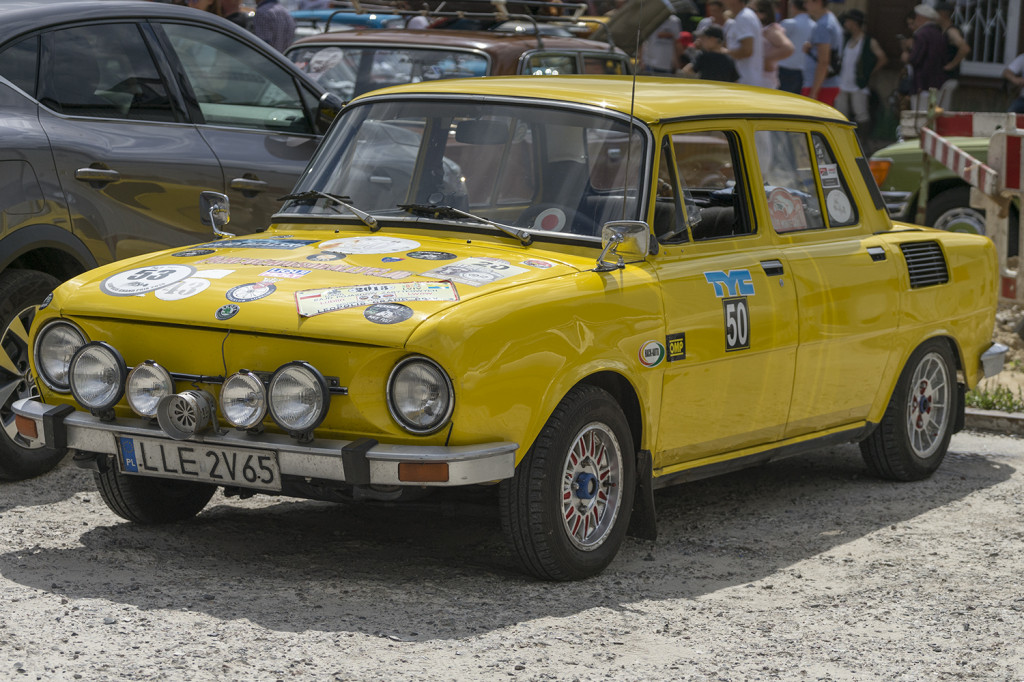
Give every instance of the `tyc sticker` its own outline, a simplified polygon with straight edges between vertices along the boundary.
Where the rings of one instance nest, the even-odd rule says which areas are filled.
[[[714,286],[716,297],[721,298],[728,296],[750,296],[755,294],[754,284],[749,270],[744,269],[740,270],[704,272],[705,280]]]
[[[658,366],[665,360],[666,354],[665,346],[656,340],[650,340],[643,344],[639,351],[639,361],[644,367],[651,368]]]

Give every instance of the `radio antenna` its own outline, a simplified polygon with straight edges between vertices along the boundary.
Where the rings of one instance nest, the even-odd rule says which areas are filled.
[[[641,49],[640,38],[641,31],[640,24],[643,13],[644,0],[641,0],[636,25],[636,35],[634,53],[634,60],[635,64],[632,76],[631,88],[630,117],[626,144],[627,146],[626,167],[624,177],[622,212],[621,220],[626,220],[626,209],[628,197],[629,176],[631,165],[632,137],[634,130],[634,112],[637,71],[639,63],[638,57]],[[639,189],[637,198],[639,206],[640,200]]]

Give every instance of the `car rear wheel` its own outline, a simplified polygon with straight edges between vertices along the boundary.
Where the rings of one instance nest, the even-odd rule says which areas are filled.
[[[39,475],[53,468],[64,456],[64,451],[54,453],[31,447],[18,435],[12,405],[16,400],[38,396],[38,391],[29,363],[30,351],[29,330],[39,305],[61,282],[47,274],[32,270],[9,270],[0,274],[0,479],[20,480]]]
[[[951,350],[946,342],[935,339],[922,344],[911,356],[901,375],[880,424],[872,434],[860,444],[862,455],[870,471],[880,477],[893,480],[910,481],[927,478],[939,467],[946,453],[953,430],[959,397],[956,384],[955,365]]]
[[[634,496],[635,462],[632,436],[622,411],[609,394],[598,387],[581,385],[574,388],[563,398],[511,479],[504,480],[500,488],[502,525],[509,543],[526,571],[542,579],[557,580],[581,579],[595,575],[605,568],[617,554],[627,530]]]
[[[106,471],[93,473],[102,498],[111,511],[122,518],[139,524],[148,525],[176,522],[194,517],[205,507],[216,491],[216,486],[190,482],[128,475],[120,473],[112,464]]]

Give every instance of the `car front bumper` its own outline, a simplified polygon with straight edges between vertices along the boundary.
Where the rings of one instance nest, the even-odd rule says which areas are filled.
[[[379,443],[371,439],[353,441],[317,439],[309,443],[300,443],[286,435],[270,433],[251,434],[243,431],[222,430],[195,438],[195,443],[218,448],[274,451],[277,455],[281,475],[313,480],[376,485],[454,486],[494,482],[514,476],[517,444],[504,442],[459,446],[414,446]],[[154,423],[140,419],[119,419],[113,422],[106,422],[91,414],[78,411],[67,405],[47,405],[33,398],[16,401],[12,408],[19,422],[19,433],[33,446],[48,451],[68,449],[82,453],[119,456],[118,439],[126,437],[159,440],[170,446],[177,446],[184,442],[171,439]],[[416,468],[402,465],[447,465],[447,480],[410,480],[403,470],[412,471]]]

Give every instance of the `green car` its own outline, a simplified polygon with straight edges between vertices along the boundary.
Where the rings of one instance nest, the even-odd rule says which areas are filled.
[[[871,168],[883,196],[890,217],[895,220],[915,223],[923,168],[923,155],[919,140],[912,139],[890,145],[876,152],[870,159]],[[929,166],[929,192],[926,207],[925,225],[951,231],[986,234],[985,211],[970,207],[970,185],[948,168],[933,158]],[[986,160],[990,140],[986,137],[951,137],[947,140],[982,161]],[[1011,244],[1015,243],[1014,239],[1019,221],[1020,205],[1018,200],[1012,210],[1010,218]]]

